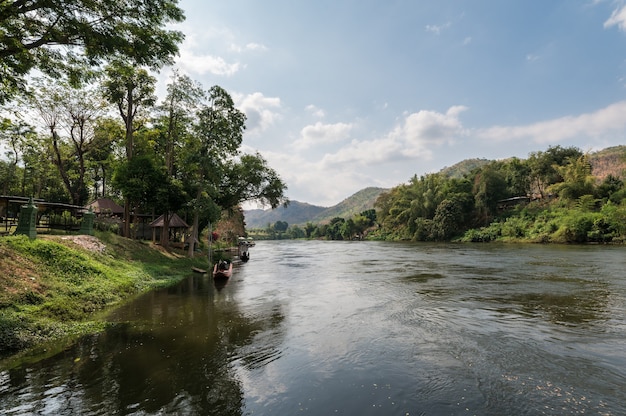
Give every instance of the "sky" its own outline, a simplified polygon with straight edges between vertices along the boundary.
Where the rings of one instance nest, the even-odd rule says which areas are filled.
[[[435,172],[468,158],[505,159],[513,156],[525,158],[534,151],[544,151],[550,146],[574,146],[589,152],[626,143],[626,1],[622,0],[237,0],[222,1],[179,0],[187,20],[173,27],[186,35],[174,68],[208,88],[216,84],[230,92],[238,108],[248,116],[242,151],[261,154],[286,183],[288,199],[328,207],[336,204],[365,187],[395,187],[413,177]],[[162,97],[173,68],[165,68],[159,75],[158,92]]]

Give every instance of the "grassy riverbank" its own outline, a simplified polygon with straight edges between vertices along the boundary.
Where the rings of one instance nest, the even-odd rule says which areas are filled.
[[[207,260],[204,255],[190,260],[181,253],[166,251],[149,243],[127,239],[108,233],[98,233],[96,237],[84,236],[39,236],[34,241],[22,236],[0,238],[0,358],[52,341],[100,331],[107,325],[100,317],[102,312],[148,290],[173,284],[190,275],[192,266],[207,269]]]

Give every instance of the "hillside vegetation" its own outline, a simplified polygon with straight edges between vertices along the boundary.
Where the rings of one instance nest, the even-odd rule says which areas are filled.
[[[374,235],[379,239],[426,241],[459,239],[465,241],[485,241],[504,240],[570,243],[601,242],[624,242],[626,238],[626,191],[623,180],[626,157],[626,146],[620,146],[585,155],[580,149],[556,146],[544,151],[532,152],[527,159],[512,158],[498,161],[481,161],[476,168],[461,177],[447,175],[451,170],[412,178],[409,183],[400,185],[381,195],[376,203],[377,220],[380,227]]]

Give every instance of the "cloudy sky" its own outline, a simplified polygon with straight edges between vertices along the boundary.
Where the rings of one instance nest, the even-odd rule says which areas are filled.
[[[418,175],[434,172],[468,158],[500,159],[514,156],[526,158],[529,153],[556,145],[577,147],[586,152],[626,143],[626,2],[610,0],[299,0],[231,0],[227,1],[179,0],[188,19],[177,27],[187,35],[176,67],[207,88],[217,84],[229,91],[248,119],[243,149],[248,152],[259,151],[287,183],[289,199],[331,207],[366,186],[393,187]],[[161,72],[160,92],[164,92],[168,70]]]

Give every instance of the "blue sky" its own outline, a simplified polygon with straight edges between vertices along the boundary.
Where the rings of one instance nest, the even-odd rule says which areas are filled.
[[[289,199],[330,207],[366,186],[393,187],[417,175],[434,172],[467,158],[501,159],[513,156],[524,158],[532,151],[545,150],[551,145],[575,146],[587,152],[626,143],[626,2],[609,0],[423,0],[232,0],[226,1],[180,0],[188,19],[176,27],[187,35],[176,67],[207,88],[217,84],[228,90],[248,119],[243,150],[262,154],[287,183]],[[168,68],[159,75],[161,95],[169,75]]]

